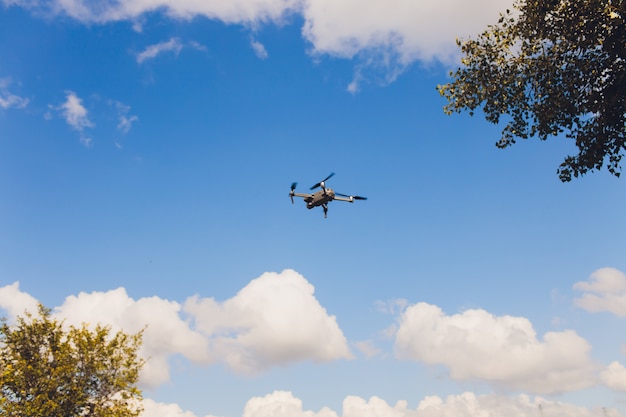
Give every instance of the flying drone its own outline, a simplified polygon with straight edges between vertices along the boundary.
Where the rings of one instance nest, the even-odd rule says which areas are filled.
[[[323,208],[325,218],[327,217],[328,207],[328,203],[334,200],[343,201],[352,203],[356,200],[366,200],[366,197],[336,193],[333,189],[325,187],[325,182],[335,174],[332,173],[321,181],[312,186],[309,190],[313,190],[320,187],[321,189],[311,194],[305,193],[296,193],[295,190],[297,183],[295,182],[291,184],[291,190],[289,194],[293,205],[294,201],[294,197],[300,197],[304,199],[307,209],[311,209],[320,206]]]

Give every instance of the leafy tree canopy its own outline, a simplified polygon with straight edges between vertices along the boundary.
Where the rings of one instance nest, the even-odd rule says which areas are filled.
[[[0,324],[0,415],[7,417],[44,416],[49,417],[137,417],[141,411],[140,405],[141,393],[136,387],[139,370],[143,363],[136,355],[141,341],[141,333],[130,335],[120,332],[113,334],[109,327],[97,326],[93,331],[85,327],[67,327],[50,317],[50,310],[40,306],[38,317],[28,314],[17,321],[16,325],[10,327],[4,318]]]
[[[505,148],[515,143],[517,138],[537,137],[542,140],[561,134],[575,141],[579,154],[566,157],[557,170],[560,179],[565,182],[588,172],[601,169],[605,163],[609,172],[616,176],[620,176],[620,161],[626,149],[626,5],[624,0],[517,0],[513,11],[507,10],[498,21],[475,39],[457,42],[463,54],[462,67],[450,74],[453,79],[451,83],[438,86],[439,92],[449,100],[444,110],[449,114],[469,110],[471,115],[480,106],[487,120],[497,124],[503,115],[506,125],[496,146]]]

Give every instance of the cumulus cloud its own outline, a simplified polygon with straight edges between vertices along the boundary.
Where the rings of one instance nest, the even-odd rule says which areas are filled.
[[[171,38],[170,40],[163,42],[151,45],[147,47],[142,52],[138,53],[136,58],[138,63],[140,64],[149,59],[153,59],[162,54],[168,52],[172,52],[177,55],[182,50],[183,46],[182,42],[177,38]]]
[[[35,298],[19,289],[19,282],[14,283],[0,288],[0,307],[9,313],[7,318],[11,321],[14,321],[18,316],[22,316],[27,312],[33,314],[37,312],[39,303]]]
[[[602,382],[608,387],[616,391],[625,392],[626,394],[626,367],[620,363],[616,361],[614,361],[601,373],[600,377]]]
[[[400,358],[419,361],[429,364],[439,364],[447,367],[452,378],[456,380],[478,379],[509,388],[520,389],[535,393],[553,393],[581,389],[594,383],[593,375],[595,368],[588,355],[591,348],[588,342],[573,331],[547,332],[540,341],[530,321],[523,317],[495,316],[484,310],[479,309],[467,310],[460,314],[446,315],[439,307],[425,303],[419,303],[408,307],[400,317],[395,342],[395,353]]]
[[[141,413],[141,417],[195,417],[195,414],[189,411],[183,411],[179,405],[171,403],[169,404],[157,402],[153,400],[148,398],[144,398],[142,402],[143,408],[143,412]],[[214,416],[208,415],[204,417],[212,417]]]
[[[246,403],[243,413],[243,417],[337,417],[336,413],[325,407],[317,413],[310,411],[304,411],[302,405],[302,401],[294,397],[291,392],[281,391],[276,391],[263,397],[253,397]]]
[[[329,315],[314,296],[314,287],[292,269],[280,273],[267,273],[252,281],[233,297],[223,302],[218,302],[211,298],[190,297],[183,305],[157,297],[134,299],[122,288],[104,292],[81,293],[67,297],[61,306],[54,308],[54,315],[69,325],[96,324],[110,325],[113,331],[123,330],[132,333],[144,330],[140,355],[148,360],[142,371],[141,385],[156,386],[169,380],[169,359],[175,355],[180,355],[197,364],[224,363],[236,372],[258,372],[274,366],[285,366],[297,361],[327,361],[352,357],[345,338],[334,317]],[[25,308],[32,309],[37,303],[33,297],[19,290],[18,283],[0,288],[0,307],[7,310],[14,316],[22,313]]]
[[[326,361],[352,357],[345,338],[334,316],[330,316],[314,296],[314,288],[303,276],[292,270],[286,270],[281,273],[266,273],[252,281],[232,298],[220,303],[211,298],[191,297],[184,303],[184,310],[194,317],[197,329],[211,336],[212,349],[232,368],[241,372],[257,372],[271,366],[283,365],[302,360]]]
[[[578,291],[583,292],[582,296],[573,301],[576,305],[590,312],[609,312],[617,316],[626,317],[626,274],[614,268],[602,268],[592,273],[588,281],[582,281],[575,284],[573,288]]]
[[[599,415],[600,409],[591,409],[570,404],[548,400],[538,397],[532,399],[526,395],[511,397],[493,394],[479,396],[470,392],[466,392],[459,395],[451,395],[446,398],[434,396],[425,397],[419,404],[416,409],[409,409],[407,401],[402,400],[393,405],[388,404],[385,400],[375,396],[367,400],[357,396],[349,396],[344,399],[342,407],[342,417],[498,417],[504,416],[511,417],[536,417],[540,406],[545,415],[565,417],[590,417]],[[244,409],[243,417],[338,417],[337,412],[325,407],[318,412],[303,409],[302,401],[294,396],[291,392],[281,391],[276,391],[263,397],[256,397],[249,400]],[[617,410],[607,410],[607,414],[612,417],[621,415]]]
[[[117,289],[105,292],[81,293],[67,297],[63,304],[55,309],[55,314],[60,318],[64,318],[68,324],[80,325],[81,323],[110,325],[114,331],[121,330],[134,333],[144,330],[143,343],[139,352],[142,357],[149,359],[142,370],[142,383],[149,386],[155,386],[169,380],[168,359],[173,355],[181,355],[197,363],[209,363],[211,358],[205,336],[194,330],[181,316],[181,305],[177,302],[165,300],[158,297],[147,297],[136,300],[130,297],[122,287]]]
[[[46,7],[55,12],[64,14],[85,23],[103,23],[122,20],[137,22],[146,14],[160,10],[173,18],[191,19],[195,16],[203,16],[229,24],[238,24],[257,29],[261,24],[274,23],[283,24],[289,17],[298,16],[303,20],[302,35],[309,44],[309,52],[314,56],[333,56],[357,61],[354,78],[348,87],[350,91],[357,92],[362,81],[391,82],[413,62],[438,60],[449,64],[459,52],[455,44],[455,38],[478,34],[488,25],[496,22],[500,13],[512,6],[513,0],[477,0],[470,2],[463,0],[420,1],[410,0],[370,0],[366,2],[358,0],[237,0],[208,2],[180,0],[104,0],[96,2],[81,0],[10,0],[14,4],[20,4],[26,7]],[[156,56],[157,50],[146,51],[146,58]]]
[[[562,402],[524,395],[509,397],[497,394],[477,395],[468,391],[458,395],[450,395],[445,398],[434,396],[428,396],[421,400],[415,409],[409,408],[406,400],[400,400],[394,406],[375,395],[367,400],[357,396],[347,396],[343,401],[341,414],[327,407],[323,407],[317,412],[304,409],[303,402],[288,391],[275,391],[267,395],[248,399],[241,417],[340,417],[412,417],[536,417],[540,414],[548,416],[571,417],[595,417],[599,415],[610,417],[621,417],[620,411],[614,409],[588,408]],[[143,400],[144,411],[141,417],[197,417],[192,412],[184,411],[176,404],[158,403],[148,398]]]
[[[30,101],[26,98],[21,97],[10,92],[8,88],[13,81],[9,78],[0,78],[0,107],[4,109],[15,108],[19,109],[23,108],[27,106]]]

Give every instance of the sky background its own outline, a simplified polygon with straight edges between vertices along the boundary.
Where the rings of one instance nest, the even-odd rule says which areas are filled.
[[[489,124],[479,115],[445,115],[437,88],[460,61],[455,39],[478,34],[511,4],[505,1],[315,0],[151,1],[1,0],[0,29],[0,311],[11,320],[41,302],[69,323],[104,323],[132,333],[146,327],[141,355],[149,359],[141,377],[146,417],[327,417],[538,416],[603,416],[626,416],[626,259],[625,182],[601,170],[563,185],[555,172],[561,161],[576,148],[564,138],[522,141],[506,151],[495,148],[501,127]],[[292,181],[303,192],[332,172],[337,174],[326,184],[341,193],[369,197],[354,204],[331,202],[326,220],[320,207],[308,211],[300,198],[292,205],[288,196]]]

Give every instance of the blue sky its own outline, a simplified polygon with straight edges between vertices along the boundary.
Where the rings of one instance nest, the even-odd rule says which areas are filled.
[[[105,323],[132,333],[148,325],[141,354],[150,359],[142,376],[146,417],[334,417],[401,417],[497,415],[536,416],[540,404],[545,415],[574,416],[626,416],[626,339],[623,334],[626,309],[625,182],[600,171],[563,185],[555,169],[574,146],[561,138],[523,141],[504,151],[495,147],[500,128],[468,114],[446,116],[436,87],[459,62],[454,38],[479,33],[508,5],[500,1],[418,3],[413,1],[241,0],[228,2],[123,0],[112,2],[4,0],[0,12],[0,278],[0,308],[9,319],[41,302],[70,323]],[[308,210],[298,198],[292,206],[288,196],[292,181],[301,193],[334,171],[328,184],[338,192],[369,197],[353,204],[332,201],[326,220],[320,208]]]

